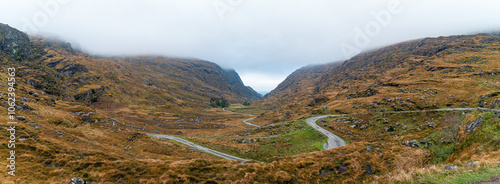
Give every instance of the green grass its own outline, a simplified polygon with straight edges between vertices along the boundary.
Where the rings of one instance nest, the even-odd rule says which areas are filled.
[[[246,106],[239,104],[240,105],[232,106],[227,107],[228,110],[236,109],[245,108]]]
[[[308,152],[321,151],[326,140],[322,135],[322,134],[311,127],[301,120],[296,121],[284,124],[279,128],[283,130],[283,134],[279,134],[282,136],[267,139],[259,140],[255,143],[251,143],[254,147],[253,149],[247,152],[236,148],[230,148],[224,145],[208,143],[202,143],[195,139],[188,139],[191,141],[196,143],[224,153],[247,159],[252,159],[252,160],[268,162],[279,159],[281,157],[286,156],[290,156]],[[247,143],[232,143],[235,144],[249,144]],[[250,136],[249,139],[253,139]]]
[[[494,176],[500,176],[500,164],[493,164],[495,165],[483,166],[478,168],[471,171],[468,169],[460,169],[446,172],[442,170],[432,171],[427,173],[419,174],[415,175],[412,183],[425,184],[455,184],[475,182],[480,181],[487,180]]]
[[[500,149],[500,118],[494,117],[492,112],[483,113],[478,115],[484,119],[484,123],[480,125],[480,127],[473,132],[468,134],[466,138],[454,149],[459,152],[469,149],[471,147],[475,147],[479,146],[483,149],[476,150],[479,152],[483,151],[486,149],[493,151]]]

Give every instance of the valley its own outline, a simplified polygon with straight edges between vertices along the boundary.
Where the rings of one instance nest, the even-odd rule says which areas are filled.
[[[6,172],[0,173],[2,183],[67,183],[76,177],[92,183],[430,183],[465,183],[497,180],[500,171],[500,37],[492,34],[483,34],[427,38],[405,42],[362,53],[346,61],[304,67],[291,74],[275,89],[264,96],[244,84],[235,70],[223,68],[212,62],[199,59],[156,56],[98,57],[74,50],[69,43],[36,36],[29,36],[5,24],[0,24],[0,58],[1,62],[0,111],[2,142],[0,157],[9,158],[11,149],[8,144],[10,138],[8,110],[8,68],[16,68],[16,162],[17,177],[12,178]],[[7,165],[7,159],[2,159],[0,163]]]

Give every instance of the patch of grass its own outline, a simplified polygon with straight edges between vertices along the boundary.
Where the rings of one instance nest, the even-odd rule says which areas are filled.
[[[260,146],[253,151],[246,153],[245,156],[259,160],[268,161],[270,157],[274,157],[289,156],[308,152],[319,151],[323,150],[323,146],[325,138],[318,132],[309,126],[304,126],[304,129],[295,129],[295,131],[285,135],[281,137],[275,138],[270,139],[269,143]],[[301,123],[301,121],[294,121],[295,126]]]
[[[443,144],[439,145],[433,145],[429,146],[429,151],[430,149],[432,161],[430,162],[437,164],[437,163],[441,163],[447,160],[450,155],[452,154],[454,146],[454,144],[450,144],[444,145],[446,144]]]
[[[478,115],[483,118],[483,122],[474,132],[465,134],[465,139],[461,141],[455,148],[456,153],[457,151],[456,158],[465,156],[469,157],[473,154],[479,154],[485,151],[496,151],[500,149],[500,118],[492,116],[495,115],[490,112],[484,113]]]
[[[441,170],[437,170],[415,175],[412,183],[433,184],[454,184],[475,182],[489,179],[494,176],[498,176],[500,173],[500,164],[494,164],[496,165],[483,166],[471,171],[468,169],[462,169],[451,171],[446,172]]]
[[[226,140],[226,145],[227,144],[242,144],[251,147],[249,150],[241,149],[241,146],[235,147],[226,146],[220,143],[221,142],[215,143],[194,139],[189,140],[199,144],[221,152],[247,159],[251,159],[259,161],[269,162],[274,160],[278,160],[282,157],[296,155],[298,154],[323,150],[323,145],[326,140],[322,134],[306,124],[301,120],[283,124],[275,130],[271,130],[276,137],[262,138],[264,137],[255,138],[249,137],[237,139]],[[240,143],[244,139],[251,140],[251,143]],[[280,132],[281,133],[276,135],[276,132]]]

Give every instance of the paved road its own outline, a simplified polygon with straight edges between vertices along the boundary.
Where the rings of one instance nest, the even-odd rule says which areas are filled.
[[[147,134],[149,135],[156,138],[173,140],[181,143],[196,149],[201,151],[206,152],[219,157],[231,160],[238,160],[244,162],[250,161],[249,160],[237,157],[223,153],[204,147],[191,142],[184,139],[172,136],[167,135],[155,134]]]
[[[253,117],[242,121],[244,123],[248,125],[258,127],[260,128],[260,126],[255,124],[253,124],[247,121],[257,118],[255,115],[241,113],[229,111],[230,110],[225,110],[225,108],[223,108],[223,111],[228,112],[232,112],[230,113],[245,115]]]
[[[328,137],[327,142],[323,146],[324,149],[327,150],[339,147],[344,146],[346,145],[345,141],[336,135],[325,129],[324,129],[316,124],[316,121],[328,117],[338,117],[343,115],[327,115],[323,116],[313,117],[306,120],[307,124],[308,124]],[[389,112],[384,112],[385,114],[390,113],[411,113],[432,112],[439,112],[460,111],[475,111],[473,110],[490,111],[500,113],[500,110],[484,108],[447,108],[443,109],[424,110],[416,111],[411,111]]]
[[[328,117],[337,117],[342,115],[324,115],[326,116],[321,116],[309,118],[306,121],[310,126],[322,133],[328,137],[327,142],[323,146],[324,149],[327,150],[339,147],[344,146],[346,145],[345,141],[336,135],[325,129],[324,129],[316,124],[316,121]]]
[[[315,122],[323,118],[330,117],[334,117],[345,116],[343,115],[326,115],[322,116],[308,118],[306,121],[310,126],[319,131],[328,137],[327,142],[323,146],[325,150],[327,150],[347,145],[346,142],[336,135],[329,131],[317,125]],[[237,157],[216,151],[196,144],[191,142],[184,139],[173,136],[157,134],[148,134],[151,136],[156,138],[160,138],[173,140],[194,148],[199,150],[205,152],[227,159],[232,160],[238,160],[244,162],[250,161],[249,160]],[[446,109],[425,110],[421,111],[412,111],[390,112],[384,112],[387,113],[402,113],[425,112],[430,112],[435,111],[439,112],[444,111],[471,111],[475,110],[490,111],[500,113],[500,110],[483,108],[448,108]],[[244,122],[255,118],[257,117],[253,117],[243,121],[244,123],[259,127],[258,125],[250,124],[252,123]],[[241,112],[236,114],[242,114]],[[248,116],[253,116],[252,114]],[[226,111],[225,109],[222,110]]]

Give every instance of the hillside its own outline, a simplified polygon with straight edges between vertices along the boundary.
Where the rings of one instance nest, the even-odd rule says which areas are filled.
[[[115,168],[122,163],[134,164],[133,168],[149,167],[150,162],[142,162],[148,159],[159,160],[163,164],[178,162],[189,162],[196,158],[219,159],[199,152],[185,151],[188,147],[178,143],[165,144],[146,135],[151,132],[175,135],[208,132],[231,131],[242,128],[236,123],[240,116],[225,115],[210,106],[210,98],[224,97],[231,103],[239,103],[250,100],[261,99],[261,95],[248,86],[244,86],[238,74],[233,70],[224,69],[214,63],[197,59],[191,59],[151,56],[125,57],[96,57],[76,51],[67,43],[38,36],[31,37],[5,24],[0,24],[0,78],[3,82],[0,95],[1,105],[0,112],[6,115],[0,117],[3,127],[8,127],[6,122],[11,121],[7,115],[8,101],[7,68],[15,68],[16,116],[19,116],[16,135],[17,168],[20,173],[15,182],[37,183],[44,181],[51,183],[68,183],[63,181],[72,177],[60,175],[64,173],[82,177],[73,173],[94,164]],[[9,132],[3,128],[0,131],[3,136],[0,157],[8,158],[7,139]],[[105,169],[106,177],[129,182],[128,178],[119,177],[114,169]],[[84,177],[90,173],[96,179],[95,171],[88,171]],[[0,178],[8,177],[5,171]],[[228,117],[235,120],[227,121]]]
[[[293,111],[305,114],[311,111],[320,112],[325,105],[333,112],[341,113],[358,112],[372,112],[431,109],[450,107],[487,107],[494,108],[500,106],[497,95],[500,90],[498,82],[500,71],[499,53],[500,47],[500,37],[487,34],[477,34],[479,35],[456,36],[423,39],[405,42],[360,54],[345,62],[340,65],[329,64],[312,68],[308,71],[302,68],[289,77],[277,88],[266,97],[267,103],[282,103],[282,109],[278,110],[282,115],[292,107]]]
[[[308,96],[313,95],[318,93],[318,86],[321,81],[321,76],[332,68],[342,63],[330,63],[332,64],[320,65],[313,65],[304,67],[297,70],[291,74],[281,83],[272,91],[265,96],[265,98],[285,99],[288,98],[295,98],[299,96]]]

